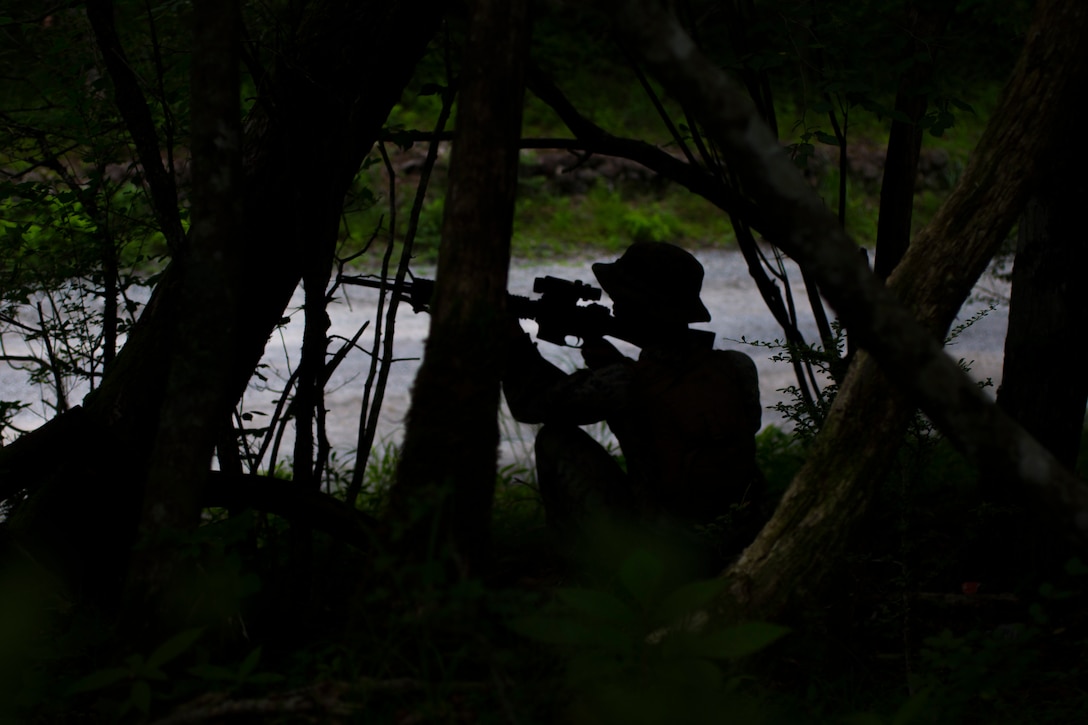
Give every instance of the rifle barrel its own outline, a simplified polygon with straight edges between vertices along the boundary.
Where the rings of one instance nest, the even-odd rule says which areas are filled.
[[[508,294],[508,310],[520,319],[530,319],[537,322],[540,329],[539,338],[560,345],[568,345],[566,337],[575,337],[583,341],[588,337],[613,337],[640,346],[644,343],[638,329],[617,320],[605,306],[598,304],[578,305],[575,300],[545,302],[545,298],[533,299],[523,296]],[[415,312],[428,311],[434,289],[434,280],[418,277],[397,285],[395,281],[370,276],[340,275],[339,282],[346,284],[390,291],[411,304]],[[689,330],[689,336],[701,346],[712,349],[716,335],[710,330]]]

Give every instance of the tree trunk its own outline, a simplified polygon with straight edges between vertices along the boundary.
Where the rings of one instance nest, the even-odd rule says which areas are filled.
[[[1049,504],[1056,521],[1072,535],[1088,539],[1088,490],[1028,435],[997,409],[942,350],[938,342],[1026,201],[1063,115],[1072,111],[1085,81],[1088,8],[1060,2],[1040,2],[1018,66],[961,182],[929,227],[914,241],[885,288],[866,267],[832,215],[802,180],[740,89],[696,50],[672,15],[650,0],[621,3],[615,14],[630,43],[639,48],[667,91],[692,110],[721,148],[746,193],[765,209],[771,222],[762,232],[811,273],[855,340],[870,353],[856,360],[808,459],[767,527],[727,573],[734,580],[723,609],[772,618],[805,601],[834,567],[852,523],[862,516],[884,466],[899,443],[903,423],[916,403],[981,470],[1022,480]],[[896,388],[914,399],[908,405]]]
[[[235,317],[221,322],[235,332],[233,353],[221,362],[228,378],[211,420],[225,421],[243,391],[310,258],[336,242],[344,194],[439,24],[442,4],[434,0],[343,0],[325,3],[302,18],[292,46],[286,42],[260,82],[260,96],[249,116],[243,147],[242,209],[245,233],[224,251],[223,266],[233,272],[227,284],[236,301]],[[46,425],[0,452],[0,474],[21,482],[33,492],[8,523],[14,536],[73,581],[104,595],[116,594],[134,537],[154,439],[168,395],[167,382],[172,336],[185,305],[184,280],[193,263],[188,248],[173,259],[99,388],[86,397],[76,425]],[[46,461],[23,454],[43,448],[64,453]]]
[[[1088,190],[1072,163],[1057,158],[1021,217],[1013,275],[1002,379],[996,404],[1028,431],[1064,465],[1074,470],[1083,433],[1085,406],[1088,401],[1088,378],[1078,354],[1079,337],[1088,326],[1088,303],[1079,285],[1079,276],[1088,264],[1088,244],[1076,206]],[[998,584],[1008,581],[1012,586],[1054,564],[1064,547],[1048,516],[1028,490],[1018,482],[999,478],[986,481],[985,499],[993,506],[994,515],[988,517],[975,545],[965,554],[973,579]]]
[[[881,187],[874,272],[881,279],[887,279],[909,246],[916,179],[922,139],[922,121],[929,103],[923,89],[931,80],[933,68],[933,58],[926,55],[935,35],[943,31],[954,10],[949,4],[920,1],[909,4],[908,11],[911,35],[914,39],[908,49],[915,59],[900,79],[895,102],[895,110],[905,115],[910,121],[893,120],[890,128]]]
[[[1056,164],[1027,207],[1020,221],[1018,243],[1012,277],[1012,288],[1002,381],[997,396],[998,405],[1043,443],[1062,464],[1073,469],[1078,456],[1088,399],[1088,379],[1079,353],[1082,336],[1088,328],[1088,300],[1080,286],[1080,276],[1088,267],[1088,235],[1078,206],[1088,193],[1081,171],[1068,163]]]
[[[404,526],[407,549],[423,556],[449,555],[462,575],[476,572],[490,550],[490,521],[499,438],[498,415],[508,273],[521,123],[525,60],[529,37],[528,9],[525,1],[478,0],[472,4],[468,37],[461,77],[461,91],[429,335],[414,387],[396,485],[392,491],[393,519]]]
[[[152,642],[188,623],[185,618],[196,616],[192,600],[197,600],[196,563],[191,556],[182,556],[176,543],[198,527],[202,505],[202,485],[207,476],[222,415],[222,402],[229,394],[229,372],[225,363],[234,357],[235,300],[228,280],[235,275],[224,263],[232,258],[228,251],[241,235],[241,139],[239,65],[241,14],[237,1],[195,0],[194,11],[192,82],[192,205],[187,274],[181,284],[182,305],[169,354],[166,394],[150,459],[139,531],[140,545],[135,549],[129,573],[126,625],[134,628],[147,624]]]

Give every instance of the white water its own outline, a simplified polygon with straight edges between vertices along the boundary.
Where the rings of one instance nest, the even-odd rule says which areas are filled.
[[[706,270],[702,298],[712,316],[712,322],[697,326],[717,333],[716,348],[743,350],[755,360],[760,376],[761,397],[765,407],[787,398],[780,390],[796,382],[790,364],[770,360],[773,350],[747,345],[739,340],[771,341],[782,338],[782,332],[761,299],[738,251],[722,250],[697,253]],[[394,357],[401,361],[393,364],[379,421],[378,444],[395,443],[400,439],[409,401],[410,387],[418,367],[429,322],[426,313],[414,314],[409,306],[402,303],[396,323]],[[264,426],[273,410],[276,396],[298,361],[302,332],[301,314],[302,294],[299,290],[291,304],[292,322],[274,334],[267,345],[262,372],[268,379],[267,384],[255,379],[243,402],[243,410],[256,414],[249,425]],[[326,398],[328,435],[333,448],[345,454],[355,449],[369,356],[353,349],[330,380]],[[958,337],[948,353],[971,363],[971,376],[999,382],[1008,307],[1001,305]],[[330,309],[331,333],[348,339],[369,319],[371,326],[358,341],[364,350],[372,347],[377,290],[346,286]],[[22,400],[33,404],[14,421],[24,430],[38,426],[52,414],[43,400],[54,399],[49,389],[29,384],[26,373],[0,365],[0,400]],[[545,274],[594,283],[589,260],[512,265],[509,288],[513,294],[532,296],[532,281]],[[515,423],[504,415],[502,454],[503,461],[527,460],[533,430]],[[818,338],[798,271],[789,265],[792,293],[800,313],[800,329],[810,342]],[[579,360],[577,350],[540,343],[540,348],[552,361],[574,370]],[[1007,285],[988,275],[976,291],[997,293],[998,297],[1007,297]],[[30,348],[11,333],[4,333],[5,354],[25,354]],[[987,305],[973,296],[960,312],[962,321]],[[764,410],[763,425],[784,423],[775,411]],[[434,269],[422,267],[412,270],[417,276],[432,277]],[[77,404],[86,390],[69,391],[70,402]],[[290,427],[280,450],[290,452]],[[330,354],[339,347],[339,339],[329,345]],[[524,323],[527,330],[533,331],[532,323]]]
[[[760,377],[761,400],[766,408],[789,398],[781,389],[796,383],[793,370],[788,363],[771,361],[774,351],[741,343],[740,339],[770,342],[784,336],[753,284],[741,255],[733,249],[698,253],[706,271],[702,297],[712,316],[712,322],[696,326],[717,333],[716,348],[743,350],[755,360]],[[393,365],[380,419],[378,441],[394,443],[400,440],[409,403],[410,386],[418,367],[429,322],[426,313],[414,314],[408,305],[401,305],[396,324],[394,357],[402,360]],[[349,355],[329,383],[327,395],[328,433],[333,448],[346,451],[356,447],[363,390],[369,358],[358,350]],[[948,352],[971,363],[974,379],[999,381],[1008,308],[1000,306],[959,336]],[[375,317],[377,292],[371,288],[350,287],[330,312],[332,327],[329,333],[350,338],[362,323]],[[513,265],[508,286],[511,293],[531,297],[534,278],[549,275],[595,283],[590,267],[594,260]],[[265,361],[284,381],[298,359],[301,335],[301,322],[291,324],[270,341]],[[533,436],[532,428],[514,422],[503,410],[502,458],[506,462],[527,459]],[[819,340],[797,268],[788,262],[793,295],[800,313],[800,328],[808,341]],[[566,369],[575,369],[581,363],[578,351],[541,342],[538,346],[545,356]],[[252,389],[245,402],[248,408],[271,412],[273,394]],[[966,319],[987,305],[974,299],[964,306],[959,319]],[[1005,284],[988,277],[979,289],[1007,294]],[[785,423],[775,410],[764,410],[763,425]],[[368,349],[373,345],[372,328],[365,332],[358,344]],[[418,268],[414,274],[433,278],[434,268]],[[291,304],[301,307],[301,292]],[[290,353],[290,365],[285,362],[284,348]],[[535,331],[532,322],[525,322],[526,330]],[[632,347],[624,347],[631,354],[638,354]],[[593,433],[605,434],[599,427]]]

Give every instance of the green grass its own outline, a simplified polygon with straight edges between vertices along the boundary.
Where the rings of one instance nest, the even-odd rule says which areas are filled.
[[[568,196],[548,192],[541,178],[522,178],[516,213],[513,243],[515,256],[547,258],[575,254],[612,253],[637,240],[675,241],[686,246],[701,247],[734,243],[734,235],[725,213],[675,185],[657,193],[601,184],[584,194]],[[576,109],[607,132],[665,147],[674,142],[650,95],[641,88],[636,73],[617,56],[588,13],[586,23],[563,23],[560,33],[548,31],[555,19],[544,13],[534,35],[533,59],[551,76]],[[1002,81],[956,80],[948,69],[942,92],[955,95],[974,108],[974,114],[949,105],[955,121],[938,137],[926,134],[923,149],[939,149],[949,154],[948,181],[954,183],[965,166],[996,101]],[[388,128],[432,129],[441,107],[440,95],[419,95],[426,85],[445,83],[440,43],[421,63],[416,79],[388,120]],[[777,121],[783,144],[800,142],[804,134],[832,133],[829,117],[809,100],[807,109],[799,95],[776,85],[775,96]],[[847,182],[846,229],[858,243],[869,246],[875,242],[879,204],[879,184],[851,178]],[[438,169],[425,206],[416,243],[418,257],[433,261],[440,235],[444,172]],[[555,113],[530,91],[525,93],[523,136],[569,138],[571,134]],[[891,122],[856,105],[849,109],[848,142],[883,148]],[[365,180],[380,202],[359,217],[350,232],[354,240],[366,240],[384,213],[386,189],[373,167]],[[920,190],[916,197],[915,232],[929,221],[948,193],[947,188]],[[818,182],[817,191],[833,211],[838,205],[837,171],[832,167]],[[678,105],[652,81],[651,85],[676,127],[686,122]],[[413,188],[399,190],[398,230],[403,233]],[[895,98],[880,98],[885,107],[893,105]],[[842,108],[836,110],[842,124]]]
[[[515,221],[513,245],[517,257],[546,258],[575,254],[612,253],[637,240],[675,241],[693,248],[733,243],[734,235],[724,212],[676,186],[655,194],[626,189],[594,188],[587,194],[572,197],[546,193],[540,179],[522,179]],[[588,26],[572,31],[586,34],[576,42],[564,42],[561,48],[552,47],[549,33],[538,33],[533,55],[578,110],[607,132],[663,146],[673,143],[666,125],[632,69],[603,55],[601,41]],[[974,113],[951,106],[955,121],[938,136],[925,134],[922,149],[939,149],[948,154],[947,182],[954,183],[966,164],[995,105],[1002,82],[954,82],[964,87],[946,89],[974,108]],[[421,65],[422,72],[388,119],[387,127],[428,130],[433,127],[441,106],[440,95],[419,95],[425,84],[445,83],[440,51],[438,47]],[[859,244],[871,247],[875,242],[879,204],[879,183],[864,183],[852,177],[847,182],[846,229]],[[798,143],[806,133],[832,133],[827,114],[804,106],[792,93],[776,90],[776,116],[783,144]],[[440,234],[444,178],[439,171],[429,193],[416,243],[417,257],[433,262]],[[524,137],[570,137],[570,133],[552,110],[527,91],[523,117]],[[848,143],[884,146],[890,121],[857,106],[849,108]],[[373,167],[367,173],[365,184],[380,198],[377,205],[357,218],[350,228],[350,237],[359,242],[369,237],[382,214],[388,223],[384,184]],[[948,188],[919,190],[915,198],[914,232],[926,225],[948,194]],[[817,190],[830,209],[838,209],[838,173],[833,167],[818,182]],[[403,187],[398,193],[398,229],[403,232],[413,189]],[[679,126],[686,120],[674,102],[652,84],[673,122]],[[889,107],[894,99],[881,99]]]
[[[583,194],[565,195],[549,192],[542,178],[532,176],[521,180],[514,225],[513,252],[519,258],[550,258],[583,254],[611,254],[636,241],[670,241],[694,248],[732,244],[736,240],[726,214],[708,202],[675,185],[652,191],[612,185],[603,180]],[[670,142],[663,121],[630,73],[621,69],[590,82],[577,73],[567,90],[573,102],[607,131],[664,145]],[[943,185],[936,189],[919,189],[915,197],[914,232],[930,221],[967,163],[996,100],[1000,84],[985,85],[970,100],[976,113],[956,110],[955,123],[939,136],[925,135],[922,149],[940,149],[949,156]],[[846,229],[859,244],[870,247],[875,243],[879,206],[879,182],[866,182],[852,176],[847,179]],[[389,223],[387,184],[382,178],[380,164],[366,170],[359,183],[374,195],[374,205],[349,217],[347,235],[357,245],[370,237],[380,220]],[[440,237],[444,190],[444,169],[437,170],[421,217],[415,245],[417,259],[434,262]],[[390,116],[389,127],[431,129],[441,104],[437,95],[407,97]],[[826,116],[803,114],[796,105],[784,100],[777,110],[783,143],[797,143],[804,132],[831,131]],[[528,93],[523,132],[528,137],[570,136],[551,110]],[[884,146],[889,121],[855,107],[852,111],[847,142]],[[831,210],[838,210],[838,170],[832,165],[816,182],[817,191]],[[415,189],[409,183],[398,189],[398,238],[402,238]],[[670,110],[676,123],[683,120],[674,108]]]
[[[688,247],[731,245],[735,238],[727,216],[707,201],[679,187],[671,186],[660,193],[626,189],[608,189],[602,180],[584,195],[552,195],[542,188],[540,179],[528,179],[523,184],[523,192],[517,200],[512,243],[514,256],[522,258],[551,258],[583,254],[611,253],[623,250],[634,241],[669,241]],[[432,263],[437,255],[444,205],[440,182],[430,189],[421,212],[414,247],[417,260]],[[347,216],[347,235],[351,241],[348,248],[357,248],[380,226],[387,233],[390,217],[387,198],[379,196],[374,206]],[[402,241],[415,189],[407,185],[398,192],[397,214],[397,239]],[[377,172],[372,170],[375,188],[381,188]]]
[[[617,252],[636,241],[668,241],[687,246],[703,246],[733,242],[733,232],[724,214],[707,202],[680,189],[670,189],[662,195],[613,191],[598,184],[584,196],[562,197],[546,195],[524,197],[519,200],[515,217],[514,248],[516,256],[559,256],[581,250]]]

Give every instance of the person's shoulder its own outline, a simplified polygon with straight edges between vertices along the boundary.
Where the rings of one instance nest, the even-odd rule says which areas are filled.
[[[746,381],[745,384],[758,385],[758,372],[755,362],[749,355],[737,350],[713,350],[713,366],[726,375],[736,380]]]
[[[755,368],[755,364],[752,358],[747,354],[737,350],[713,350],[712,353],[716,360],[723,364],[727,364],[731,366],[743,369],[750,368]]]

